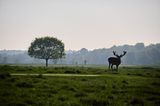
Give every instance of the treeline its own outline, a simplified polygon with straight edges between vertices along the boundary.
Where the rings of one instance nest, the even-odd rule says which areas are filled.
[[[148,46],[146,46],[142,43],[138,43],[134,45],[126,45],[118,46],[114,46],[110,48],[96,49],[91,51],[84,48],[78,51],[70,51],[72,50],[66,51],[66,55],[65,58],[58,60],[50,60],[50,64],[73,64],[77,65],[82,64],[108,64],[107,58],[115,55],[111,52],[116,51],[118,55],[123,53],[123,51],[127,51],[127,53],[122,59],[122,64],[131,65],[152,65],[154,64],[159,65],[160,63],[160,43],[156,44],[152,44]],[[27,51],[15,50],[1,50],[0,53],[0,64],[42,64],[46,62],[44,60],[36,59],[32,58],[28,56]]]

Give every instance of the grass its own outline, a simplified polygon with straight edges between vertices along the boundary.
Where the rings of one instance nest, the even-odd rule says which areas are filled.
[[[0,66],[0,106],[40,106],[38,105],[47,106],[156,106],[160,105],[160,68],[156,67],[121,67],[118,72],[113,72],[101,67],[73,67],[75,66],[69,67],[64,66],[62,67],[52,67],[46,68],[42,67],[18,66]],[[98,74],[103,75],[96,77],[68,77],[62,76],[64,77],[57,76],[55,77],[43,76],[43,73],[70,73],[75,74],[73,73],[80,74]],[[11,76],[10,73],[38,73],[38,76]]]
[[[104,68],[97,68],[91,67],[75,66],[68,66],[56,67],[58,66],[54,67],[53,66],[46,68],[47,67],[36,66],[38,67],[34,66],[14,66],[4,65],[0,65],[0,70],[12,73],[41,73],[39,74],[46,73],[61,73],[66,74],[64,73],[71,74],[96,74],[105,73],[106,69]]]

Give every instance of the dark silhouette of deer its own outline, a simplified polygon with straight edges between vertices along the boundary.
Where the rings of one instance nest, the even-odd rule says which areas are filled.
[[[118,72],[118,67],[121,63],[121,58],[128,52],[124,51],[123,50],[123,54],[119,55],[115,53],[117,52],[113,51],[113,54],[117,57],[109,57],[108,59],[109,65],[109,69],[113,70],[113,65],[116,65],[116,69]]]

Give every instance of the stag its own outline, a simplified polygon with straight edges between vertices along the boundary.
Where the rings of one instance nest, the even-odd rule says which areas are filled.
[[[117,52],[113,51],[113,54],[117,57],[109,57],[108,59],[109,65],[109,69],[113,70],[113,65],[116,65],[116,69],[118,72],[118,67],[121,63],[121,58],[128,52],[124,51],[123,50],[123,54],[119,55],[115,53]]]

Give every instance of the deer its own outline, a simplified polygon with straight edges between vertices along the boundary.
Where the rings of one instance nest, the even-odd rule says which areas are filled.
[[[123,54],[120,55],[116,54],[116,51],[113,51],[113,54],[117,57],[109,57],[108,59],[109,65],[109,69],[113,70],[113,65],[116,65],[116,69],[118,72],[118,67],[121,63],[121,58],[128,52],[124,51],[123,50]]]

